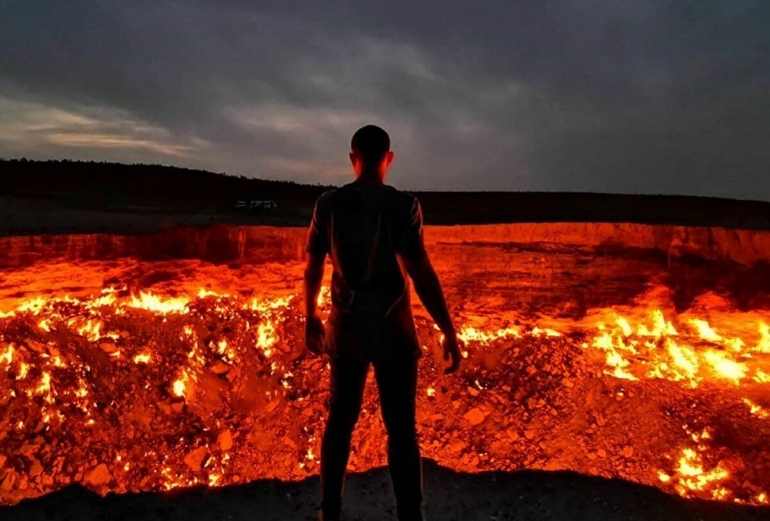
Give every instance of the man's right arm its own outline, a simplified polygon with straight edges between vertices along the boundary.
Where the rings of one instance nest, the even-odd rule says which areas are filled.
[[[424,249],[422,255],[414,258],[402,257],[405,267],[414,284],[415,290],[423,304],[444,335],[449,336],[455,334],[454,326],[451,319],[440,282],[425,250]]]
[[[415,199],[411,210],[405,238],[401,246],[400,256],[406,270],[413,282],[415,290],[426,309],[444,335],[444,360],[451,358],[451,366],[445,371],[449,373],[453,372],[459,367],[460,359],[458,339],[445,299],[439,279],[434,269],[424,246],[422,230],[422,214],[419,202]]]

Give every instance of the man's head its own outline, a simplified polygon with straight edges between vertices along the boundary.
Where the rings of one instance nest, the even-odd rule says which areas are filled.
[[[376,125],[367,125],[356,131],[352,139],[350,157],[356,177],[376,175],[380,180],[384,181],[386,172],[393,160],[394,155],[390,148],[390,139],[386,131]]]

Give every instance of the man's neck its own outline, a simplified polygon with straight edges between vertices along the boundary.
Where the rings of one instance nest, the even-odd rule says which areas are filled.
[[[364,172],[359,176],[357,177],[356,182],[363,186],[375,186],[384,184],[384,179],[379,173],[375,172]]]

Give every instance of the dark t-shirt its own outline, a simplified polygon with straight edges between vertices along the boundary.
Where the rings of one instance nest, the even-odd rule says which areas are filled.
[[[331,356],[375,360],[421,356],[411,311],[408,278],[399,257],[415,258],[423,253],[422,212],[416,197],[386,185],[364,185],[354,182],[323,194],[316,203],[307,241],[307,252],[330,255],[333,267],[331,292],[332,308],[327,326],[326,347]]]

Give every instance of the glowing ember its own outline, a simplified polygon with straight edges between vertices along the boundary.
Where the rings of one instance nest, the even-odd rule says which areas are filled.
[[[133,359],[134,363],[141,364],[146,364],[150,362],[151,360],[151,355],[148,353],[142,353],[135,355]]]

